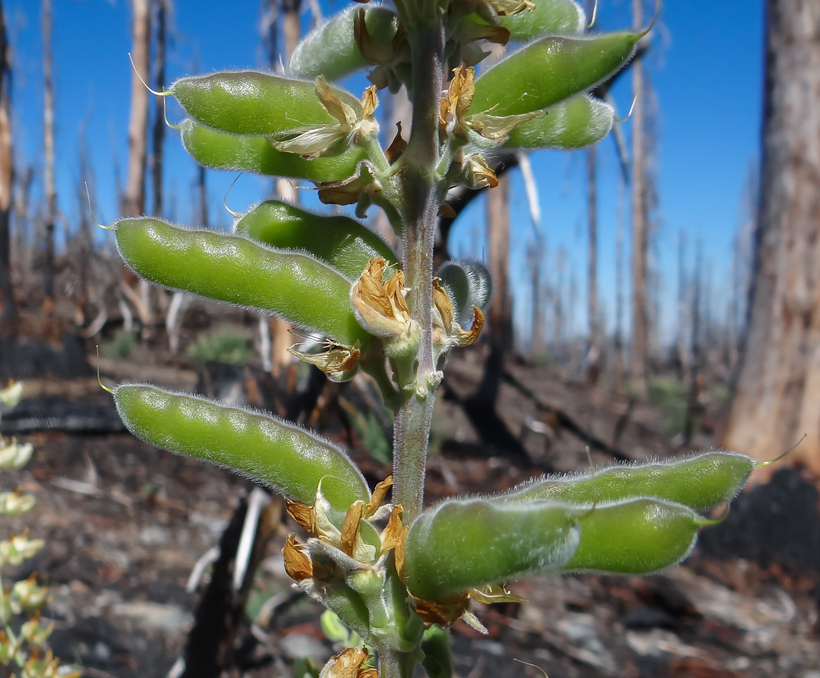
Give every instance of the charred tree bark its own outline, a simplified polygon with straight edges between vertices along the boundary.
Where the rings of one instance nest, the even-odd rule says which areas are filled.
[[[44,108],[44,186],[46,202],[44,284],[44,292],[47,298],[53,299],[54,293],[55,261],[54,235],[57,207],[57,199],[54,169],[54,104],[52,50],[51,37],[52,29],[51,0],[42,1],[43,64]]]
[[[511,303],[509,287],[509,240],[510,236],[509,207],[509,178],[506,174],[499,177],[499,185],[487,193],[487,245],[489,256],[489,266],[494,288],[494,298],[489,310],[488,325],[490,341],[505,354],[512,348],[512,334]]]
[[[622,394],[625,390],[625,371],[623,349],[623,308],[624,304],[623,283],[624,274],[623,267],[624,232],[624,209],[626,185],[626,179],[623,172],[618,174],[618,192],[615,263],[616,269],[615,314],[615,335],[614,340],[615,362],[615,378],[616,392]]]
[[[590,386],[596,385],[598,380],[600,361],[600,344],[597,293],[597,146],[592,146],[587,151],[588,224],[588,312],[589,336],[587,381]]]
[[[164,100],[158,96],[155,101],[154,123],[152,133],[152,187],[153,191],[152,210],[153,215],[161,216],[163,212],[163,170],[165,127],[164,116]],[[155,67],[154,90],[163,92],[165,85],[165,63],[166,41],[167,13],[169,0],[154,0],[156,7],[156,35],[154,63]]]
[[[640,396],[646,395],[647,347],[648,326],[647,309],[647,257],[648,237],[646,184],[643,130],[644,125],[643,76],[642,60],[638,60],[632,65],[633,79],[633,91],[635,99],[633,114],[633,160],[632,183],[632,285],[631,382],[633,390]],[[643,0],[633,0],[634,25],[640,30],[643,22]]]
[[[11,256],[10,218],[12,209],[12,191],[14,176],[13,153],[11,127],[10,64],[10,52],[3,4],[0,0],[0,292],[3,306],[2,319],[9,320],[17,316],[17,311],[11,278]]]
[[[150,0],[132,0],[133,22],[132,27],[133,33],[132,56],[135,71],[132,75],[131,92],[131,106],[128,131],[128,142],[129,152],[127,174],[122,210],[123,216],[128,217],[142,215],[145,209],[148,119],[149,115],[149,94],[138,75],[146,77],[150,70]],[[152,315],[148,282],[139,280],[139,301],[138,310],[142,322],[144,337],[150,330]]]
[[[730,412],[721,443],[731,449],[736,449],[760,459],[769,459],[795,442],[805,432],[809,436],[790,456],[791,461],[801,461],[820,473],[820,269],[817,264],[820,259],[820,47],[820,5],[800,0],[767,0],[766,9],[765,79],[760,213],[757,231],[750,324]]]

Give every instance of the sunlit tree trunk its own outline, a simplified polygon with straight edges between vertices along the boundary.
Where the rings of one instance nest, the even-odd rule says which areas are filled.
[[[722,439],[724,446],[768,460],[795,442],[805,432],[808,438],[789,457],[793,461],[802,461],[820,473],[820,71],[820,4],[798,0],[767,0],[766,9],[765,85],[762,148],[761,199],[757,233],[750,323],[729,417]]]
[[[646,395],[647,343],[648,329],[647,306],[647,248],[648,244],[644,146],[643,131],[644,122],[643,81],[642,61],[640,59],[632,65],[634,104],[632,128],[633,137],[632,196],[632,321],[631,344],[632,351],[631,370],[631,386],[638,395]],[[643,22],[643,0],[633,0],[634,25],[640,30]]]
[[[132,0],[133,32],[132,55],[135,71],[132,75],[131,84],[131,106],[128,133],[128,143],[129,151],[127,175],[122,210],[123,216],[137,216],[145,213],[145,200],[149,98],[149,93],[138,76],[147,77],[150,70],[150,0]],[[148,282],[140,280],[139,285],[140,317],[145,332],[151,331],[152,315]]]
[[[1,317],[7,320],[17,315],[11,276],[11,257],[10,219],[12,208],[12,192],[14,173],[11,127],[11,102],[9,77],[10,73],[10,52],[3,4],[0,0],[0,293],[2,297],[3,311]]]

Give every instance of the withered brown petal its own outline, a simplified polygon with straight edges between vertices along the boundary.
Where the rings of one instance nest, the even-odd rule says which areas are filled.
[[[302,581],[313,577],[313,570],[311,560],[299,547],[300,546],[293,535],[289,535],[282,551],[286,573],[296,581]]]
[[[365,511],[365,517],[368,518],[374,514],[383,501],[388,492],[391,488],[393,484],[393,476],[391,475],[384,480],[378,483],[374,489],[370,502],[367,505]]]
[[[379,553],[379,557],[391,549],[396,549],[406,536],[406,531],[402,527],[402,517],[403,511],[400,505],[396,505],[391,512],[388,522],[384,529],[380,535],[381,547]],[[402,552],[402,561],[403,559],[403,550]]]
[[[454,316],[454,310],[449,295],[446,290],[442,287],[440,278],[434,278],[433,283],[433,299],[434,305],[439,312],[441,316],[445,331],[449,334]]]
[[[407,145],[407,141],[402,138],[402,125],[400,121],[396,123],[397,128],[397,132],[390,145],[385,151],[385,155],[387,158],[389,163],[392,164],[401,156]]]
[[[450,625],[458,619],[469,610],[470,602],[469,596],[466,592],[463,594],[458,594],[440,602],[435,602],[422,599],[411,595],[410,597],[416,612],[426,624]]]
[[[469,331],[459,330],[456,337],[458,347],[464,347],[469,346],[477,340],[483,328],[485,321],[484,314],[477,306],[473,306],[473,321]]]
[[[341,531],[341,536],[340,540],[341,550],[347,555],[352,557],[359,537],[360,523],[364,510],[364,503],[359,499],[349,508],[346,514]]]
[[[444,202],[440,207],[438,213],[438,218],[455,219],[457,215],[454,209],[448,202]]]
[[[368,652],[366,648],[362,647],[355,647],[353,648],[347,648],[338,655],[332,657],[325,666],[320,674],[320,678],[358,678],[358,674],[368,657]]]
[[[300,502],[286,500],[286,510],[293,520],[309,533],[315,532],[315,520],[313,508]]]
[[[404,570],[405,550],[406,538],[409,531],[409,526],[402,528],[400,537],[394,549],[394,557],[396,569],[400,579],[406,583],[405,571]]]

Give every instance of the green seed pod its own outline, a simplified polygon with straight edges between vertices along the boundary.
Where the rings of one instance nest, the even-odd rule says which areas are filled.
[[[433,625],[424,632],[421,647],[424,653],[423,666],[429,678],[452,678],[453,666],[452,654],[450,644],[449,632],[441,627]]]
[[[535,7],[531,10],[527,10],[502,18],[500,25],[510,31],[511,40],[525,41],[547,35],[566,35],[579,34],[584,32],[586,21],[585,13],[579,4],[570,0],[533,0]]]
[[[189,118],[180,123],[181,140],[185,149],[198,164],[211,168],[309,180],[316,183],[342,181],[355,175],[358,163],[367,158],[365,151],[357,146],[353,146],[340,155],[307,159],[293,153],[281,152],[273,148],[266,138],[258,136],[239,136],[213,130],[198,124]]]
[[[306,254],[276,251],[243,237],[210,231],[184,229],[156,219],[139,217],[120,220],[115,226],[118,248],[126,264],[142,277],[166,287],[194,293],[209,298],[264,310],[283,317],[304,328],[319,332],[346,346],[352,346],[358,340],[363,347],[371,338],[356,320],[350,300],[350,282],[336,271]]]
[[[633,465],[615,465],[594,473],[560,476],[546,476],[518,487],[499,497],[507,501],[520,502],[547,500],[584,504],[591,504],[596,501],[608,502],[637,497],[652,497],[682,504],[696,510],[704,510],[734,498],[744,487],[756,463],[751,457],[732,452],[714,451],[687,458]]]
[[[266,201],[255,206],[235,223],[234,231],[276,248],[304,251],[333,266],[352,282],[359,277],[371,258],[381,256],[391,265],[397,263],[397,257],[382,239],[363,224],[346,216],[334,216],[318,215],[287,203],[276,201]]]
[[[199,397],[165,391],[150,385],[121,385],[114,390],[114,399],[123,424],[137,437],[151,444],[175,453],[198,458],[235,470],[269,484],[304,503],[314,504],[320,481],[323,494],[334,507],[343,511],[357,500],[368,501],[370,494],[366,483],[359,470],[343,452],[329,442],[290,423],[244,409],[228,407]]]
[[[479,262],[463,260],[453,260],[445,262],[438,270],[436,276],[440,278],[443,286],[447,291],[455,312],[455,318],[459,324],[467,326],[472,318],[472,307],[476,306],[481,309],[485,308],[489,302],[492,294],[492,282],[490,274],[484,265]]]
[[[338,120],[329,114],[317,97],[314,82],[296,80],[257,71],[235,71],[188,77],[176,81],[169,90],[187,114],[201,124],[214,129],[235,134],[266,136],[278,138],[303,128],[338,124]],[[351,94],[338,88],[332,88],[333,92],[359,116],[362,111],[361,103]]]
[[[531,120],[512,130],[504,146],[510,148],[576,150],[596,143],[607,135],[612,128],[614,120],[614,108],[607,103],[586,95],[581,95],[559,103],[547,109],[545,116]]]
[[[530,574],[541,574],[558,570],[570,560],[578,544],[577,511],[565,505],[543,502],[508,504],[485,500],[448,500],[423,513],[412,523],[406,539],[404,562],[405,583],[412,594],[423,599],[434,601],[477,587]]]
[[[373,62],[364,55],[355,36],[355,25],[357,13],[363,10],[368,42],[366,51],[371,58],[376,57],[380,63],[389,60],[393,50],[392,41],[398,29],[398,19],[394,11],[382,5],[372,4],[365,7],[352,6],[334,15],[324,23],[310,31],[299,43],[292,54],[289,67],[292,75],[299,78],[314,78],[320,75],[331,82],[355,71],[370,66]]]
[[[514,41],[527,41],[547,35],[575,35],[583,33],[585,29],[586,19],[583,9],[575,2],[571,0],[533,0],[535,7],[531,10],[525,10],[509,16],[500,17],[500,26],[508,30],[510,39]],[[471,24],[477,24],[481,26],[489,25],[487,21],[475,14],[471,14],[463,20],[461,27],[469,33]]]
[[[678,563],[690,553],[696,542],[699,527],[717,522],[703,518],[688,507],[675,503],[652,499],[638,498],[608,505],[597,505],[578,518],[581,536],[580,543],[571,559],[560,569],[564,572],[593,571],[629,574],[646,574],[658,571]]]
[[[587,91],[612,76],[625,65],[634,53],[640,34],[625,32],[617,32],[588,37],[547,37],[532,43],[499,62],[480,76],[475,82],[475,93],[468,114],[474,114],[489,111],[496,116],[505,116],[541,110],[577,94]]]

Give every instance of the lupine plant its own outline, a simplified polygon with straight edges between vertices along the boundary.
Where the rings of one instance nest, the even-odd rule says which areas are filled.
[[[521,577],[570,572],[652,573],[677,563],[692,550],[700,528],[713,522],[702,513],[736,496],[756,464],[739,453],[714,452],[666,463],[614,467],[586,475],[539,478],[502,495],[451,498],[429,507],[423,501],[426,457],[434,402],[450,351],[474,343],[481,332],[491,287],[487,270],[477,262],[448,261],[434,272],[433,249],[438,218],[453,215],[447,191],[460,183],[474,189],[496,186],[495,159],[504,151],[581,148],[605,138],[615,121],[612,107],[587,93],[628,64],[643,33],[626,31],[589,35],[583,10],[572,0],[394,0],[392,5],[353,4],[310,32],[294,52],[286,77],[257,71],[220,72],[177,80],[168,91],[188,116],[178,127],[184,147],[203,166],[312,181],[325,205],[353,205],[359,219],[372,207],[383,209],[402,245],[396,253],[360,221],[346,216],[317,214],[277,201],[262,202],[237,218],[232,234],[182,228],[151,217],[125,218],[112,226],[122,258],[136,273],[160,285],[275,315],[325,339],[315,349],[292,352],[339,382],[363,373],[374,380],[394,418],[393,474],[371,490],[350,458],[332,442],[276,417],[142,384],[120,385],[112,391],[123,422],[135,435],[157,446],[237,470],[287,496],[289,514],[310,536],[302,542],[291,534],[284,547],[285,567],[297,586],[331,610],[364,644],[333,657],[321,672],[324,678],[409,678],[420,663],[431,678],[452,676],[447,628],[460,617],[481,631],[481,621],[470,611],[471,599],[489,603],[516,599],[503,584]],[[399,128],[389,145],[380,143],[377,91],[406,89],[413,107],[410,134]],[[524,45],[476,76],[475,67],[486,57],[485,44],[510,42]],[[365,68],[371,84],[360,99],[332,82]],[[378,668],[372,665],[366,646],[376,651]]]
[[[2,568],[19,566],[37,554],[45,546],[42,539],[30,539],[27,530],[22,535],[11,534],[0,543],[0,661],[7,676],[18,675],[22,678],[79,678],[81,673],[73,667],[61,664],[47,647],[47,640],[55,626],[41,622],[40,613],[49,601],[48,588],[38,585],[36,573],[9,585],[5,583]],[[33,452],[32,443],[20,443],[13,439],[7,441],[0,437],[0,471],[19,470],[27,464]],[[16,517],[28,513],[35,505],[35,496],[15,490],[0,492],[0,516]],[[0,391],[0,405],[11,408],[18,404],[23,394],[23,382],[17,382]]]

